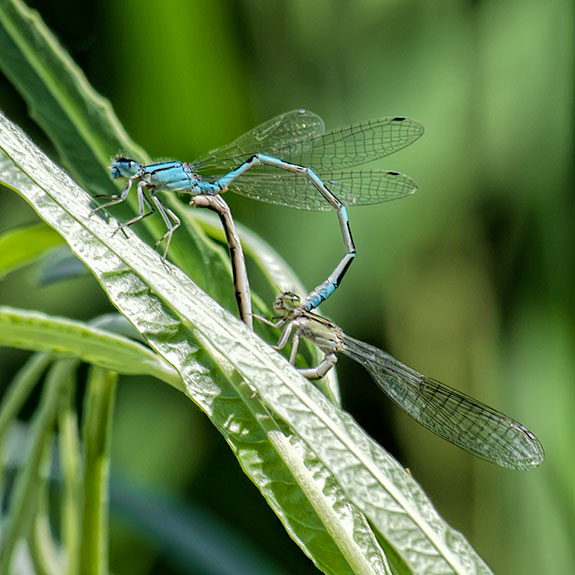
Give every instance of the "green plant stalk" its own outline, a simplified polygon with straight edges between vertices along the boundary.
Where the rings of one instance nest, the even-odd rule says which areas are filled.
[[[78,435],[78,418],[75,406],[75,385],[69,385],[62,396],[58,416],[60,465],[62,470],[61,497],[61,538],[62,546],[66,551],[66,565],[62,572],[71,575],[79,574],[81,509],[81,456],[80,441]]]
[[[78,572],[84,575],[107,575],[108,515],[108,488],[110,457],[109,451],[112,413],[118,376],[115,372],[92,367],[90,371],[86,405],[85,423],[83,428],[84,450],[84,465],[82,533],[80,547],[80,567]]]
[[[20,538],[27,536],[36,512],[38,500],[37,484],[41,479],[41,465],[46,451],[48,447],[56,420],[61,395],[68,380],[68,365],[72,360],[63,360],[52,367],[48,374],[38,409],[31,427],[30,438],[30,451],[25,465],[21,470],[16,480],[12,499],[10,503],[8,516],[5,524],[3,554],[0,563],[0,575],[12,575],[11,564],[15,547]]]
[[[44,472],[37,487],[38,493],[38,505],[36,514],[31,532],[28,538],[28,547],[35,571],[35,575],[50,575],[61,572],[60,561],[51,531],[49,516],[49,472],[52,450],[50,447],[45,453],[42,468]]]
[[[10,427],[14,422],[22,406],[30,394],[33,388],[49,365],[53,359],[43,353],[37,353],[24,365],[14,379],[11,384],[5,395],[0,403],[0,451],[4,444],[6,435]],[[0,495],[3,495],[4,462],[4,458],[0,455]]]
[[[24,403],[29,396],[33,388],[53,360],[50,356],[40,353],[33,356],[21,369],[13,381],[0,404],[0,442],[4,439],[9,427],[15,420]]]

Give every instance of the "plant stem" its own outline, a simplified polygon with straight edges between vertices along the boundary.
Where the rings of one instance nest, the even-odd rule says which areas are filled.
[[[91,368],[85,410],[85,423],[83,428],[84,458],[84,486],[82,529],[80,549],[80,572],[84,575],[108,575],[107,559],[108,531],[108,493],[110,432],[117,377],[117,373],[99,368]]]

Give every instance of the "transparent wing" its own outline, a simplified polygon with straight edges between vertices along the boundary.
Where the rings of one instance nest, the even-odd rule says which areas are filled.
[[[543,447],[534,434],[521,424],[474,399],[429,378],[406,366],[388,354],[374,347],[344,335],[342,352],[364,366],[382,390],[413,418],[441,437],[475,455],[504,467],[522,470],[530,469],[540,464],[544,457]]]
[[[344,169],[359,165],[381,158],[397,151],[411,144],[423,134],[423,126],[417,121],[403,117],[388,117],[364,122],[331,131],[325,134],[281,147],[277,147],[269,153],[284,161],[309,167],[317,171]]]
[[[258,167],[247,172],[230,185],[230,190],[251,199],[288,207],[318,211],[329,211],[333,209],[327,201],[308,179],[300,174],[267,167]],[[408,176],[399,172],[372,170],[370,171],[350,171],[322,172],[319,176],[331,192],[345,205],[366,205],[384,202],[404,197],[417,191],[417,184]]]
[[[208,156],[193,163],[195,172],[205,175],[229,171],[235,168],[255,153],[263,153],[294,164],[310,167],[317,171],[343,169],[363,164],[386,156],[411,144],[423,134],[423,126],[417,121],[403,117],[390,117],[359,123],[323,134],[323,121],[313,113],[305,111],[293,111],[277,117],[256,128],[229,145],[215,151]]]
[[[324,131],[324,123],[321,117],[310,111],[304,110],[295,110],[278,116],[258,126],[227,145],[212,151],[208,155],[193,162],[194,170],[201,174],[210,174],[230,171],[256,153],[273,155],[277,149],[287,148],[304,140],[321,135]]]

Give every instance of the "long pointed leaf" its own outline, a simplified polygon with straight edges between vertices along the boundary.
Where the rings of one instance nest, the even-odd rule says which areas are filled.
[[[150,345],[176,367],[185,381],[187,393],[208,415],[234,449],[245,469],[266,496],[292,535],[326,572],[333,572],[323,551],[310,553],[311,538],[302,541],[294,517],[287,516],[256,475],[240,446],[245,447],[245,436],[254,433],[267,440],[298,483],[317,515],[351,569],[361,573],[382,572],[383,560],[371,538],[369,554],[361,543],[357,530],[345,528],[342,513],[329,505],[316,505],[311,498],[310,487],[283,449],[291,445],[270,413],[287,423],[297,438],[301,439],[330,473],[349,501],[348,513],[359,508],[416,573],[489,573],[489,569],[460,534],[445,524],[420,488],[400,465],[364,434],[348,415],[335,407],[314,387],[242,324],[232,317],[175,267],[168,274],[156,255],[131,234],[126,238],[111,235],[114,225],[89,216],[89,197],[44,156],[17,128],[3,118],[0,125],[0,143],[7,157],[0,159],[0,176],[5,183],[23,195],[45,221],[54,226],[97,277],[113,302],[146,338]],[[363,522],[362,537],[370,532]]]

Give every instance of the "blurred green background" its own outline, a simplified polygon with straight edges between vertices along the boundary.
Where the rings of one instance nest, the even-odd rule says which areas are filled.
[[[31,1],[98,90],[108,97],[131,136],[155,157],[191,160],[276,114],[295,108],[311,108],[332,127],[386,115],[408,115],[422,122],[427,132],[420,141],[376,166],[406,172],[420,184],[419,193],[397,203],[349,210],[358,256],[340,290],[322,309],[351,335],[386,349],[415,368],[476,397],[523,422],[537,434],[546,448],[546,460],[538,470],[527,473],[504,471],[467,455],[422,429],[389,404],[362,369],[343,359],[338,369],[345,406],[371,435],[395,454],[423,486],[445,519],[462,531],[497,574],[569,574],[575,567],[575,429],[573,127],[573,3],[567,0],[451,1],[314,0],[268,1],[259,0],[67,1]],[[120,384],[114,433],[112,567],[115,573],[224,573],[189,558],[190,547],[213,553],[196,530],[185,541],[167,546],[141,516],[144,501],[165,498],[198,522],[232,538],[214,554],[241,553],[267,561],[261,573],[315,573],[313,566],[290,540],[209,422],[189,401],[157,382],[127,379]],[[227,196],[237,220],[257,231],[289,261],[308,288],[322,280],[343,253],[335,215],[302,213]],[[108,310],[107,301],[91,278],[74,280],[74,285],[38,289],[34,272],[24,269],[0,284],[0,302],[85,319]],[[50,153],[50,145],[29,117],[22,101],[2,77],[0,106]],[[0,199],[0,231],[34,220],[35,216],[19,198],[4,191]],[[27,355],[0,349],[0,374],[4,386]],[[170,523],[175,515],[149,510],[158,522]],[[86,296],[81,302],[73,297],[80,289]]]

